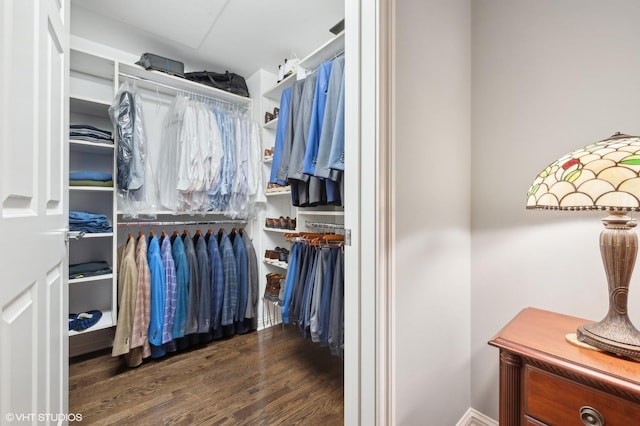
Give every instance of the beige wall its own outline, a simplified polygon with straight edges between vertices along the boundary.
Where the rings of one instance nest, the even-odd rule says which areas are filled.
[[[598,236],[601,229],[601,213],[538,212],[525,210],[525,195],[534,176],[549,163],[574,149],[607,137],[617,131],[635,135],[640,134],[640,56],[637,49],[640,36],[640,2],[633,0],[602,1],[598,0],[472,0],[472,154],[471,169],[472,219],[471,317],[472,391],[471,406],[497,420],[498,414],[498,351],[485,343],[523,307],[531,306],[599,320],[606,314],[607,304],[606,284],[598,247]],[[637,273],[631,284],[630,307],[633,321],[640,325],[640,284]]]
[[[470,406],[469,382],[470,284],[470,232],[469,228],[470,168],[470,0],[441,0],[436,1],[397,1],[396,44],[396,183],[394,187],[396,203],[396,274],[394,283],[396,295],[396,417],[398,425],[454,425]]]

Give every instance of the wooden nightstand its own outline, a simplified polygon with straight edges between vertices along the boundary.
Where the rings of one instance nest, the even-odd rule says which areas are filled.
[[[525,308],[488,343],[500,349],[500,425],[507,426],[528,425],[581,426],[585,425],[628,426],[640,425],[640,363],[619,358],[613,355],[574,346],[565,340],[565,334],[574,332],[579,325],[590,321],[533,308]]]

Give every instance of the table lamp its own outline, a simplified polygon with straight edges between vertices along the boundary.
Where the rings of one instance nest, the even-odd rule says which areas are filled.
[[[640,358],[640,333],[631,322],[627,313],[627,302],[629,285],[637,254],[637,235],[632,229],[636,225],[634,220],[627,215],[629,211],[640,211],[640,137],[617,133],[607,139],[594,143],[564,156],[551,164],[537,175],[527,194],[527,209],[575,210],[599,210],[608,211],[608,216],[602,219],[605,228],[600,235],[600,248],[608,284],[609,304],[608,313],[602,321],[579,326],[576,333],[578,341],[621,356]]]

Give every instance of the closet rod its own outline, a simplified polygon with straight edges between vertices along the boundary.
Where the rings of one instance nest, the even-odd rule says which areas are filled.
[[[316,228],[320,228],[336,230],[343,230],[344,228],[344,224],[327,223],[313,222],[309,221],[305,221],[305,223],[307,227]]]
[[[247,113],[250,109],[250,104],[239,104],[222,99],[216,98],[189,90],[177,88],[173,86],[158,82],[142,77],[137,76],[123,72],[119,72],[120,76],[132,79],[146,82],[150,84],[169,89],[176,92],[176,94],[181,93],[187,93],[200,98],[204,98],[216,103],[221,103],[229,105],[234,108],[243,110]]]
[[[169,226],[200,225],[223,224],[245,224],[248,222],[244,220],[234,220],[231,219],[227,220],[198,221],[155,221],[133,222],[119,222],[117,226],[120,227],[133,227],[156,226]]]

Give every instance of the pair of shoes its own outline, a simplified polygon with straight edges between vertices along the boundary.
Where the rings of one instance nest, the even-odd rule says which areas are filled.
[[[286,229],[291,230],[296,230],[296,219],[294,218],[280,216],[279,218],[265,218],[265,227],[270,228]]]
[[[284,286],[285,276],[281,274],[275,273],[270,273],[266,275],[267,283],[265,289],[264,298],[271,301],[276,302],[281,302],[280,296],[281,290]]]
[[[276,118],[272,113],[267,111],[266,113],[265,111],[265,123],[268,123]]]
[[[98,310],[90,310],[92,311],[85,312],[78,314],[69,314],[69,330],[82,331],[87,329],[93,326],[98,323],[102,316],[102,312]]]
[[[271,182],[267,184],[267,187],[266,192],[268,193],[281,192],[285,192],[290,190],[290,185],[282,185],[275,183],[271,183]]]
[[[285,218],[281,216],[280,219],[280,224],[282,229],[295,230],[296,228],[296,219],[294,218],[287,217]]]
[[[272,157],[274,154],[274,147],[267,149],[264,150],[264,157]]]
[[[266,250],[265,253],[265,258],[269,259],[278,260],[278,261],[288,263],[288,258],[289,252],[288,250],[284,248],[277,247],[273,250]]]

